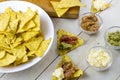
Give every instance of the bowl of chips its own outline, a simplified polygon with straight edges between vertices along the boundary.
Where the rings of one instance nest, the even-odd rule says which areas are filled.
[[[1,2],[0,5],[1,9],[0,10],[0,48],[0,73],[10,73],[14,72],[21,71],[30,67],[41,61],[49,51],[52,45],[54,37],[54,29],[53,24],[50,18],[44,10],[34,4],[28,2],[22,1],[4,1],[6,2]]]

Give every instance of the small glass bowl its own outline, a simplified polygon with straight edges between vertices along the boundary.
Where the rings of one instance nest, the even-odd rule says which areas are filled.
[[[92,14],[93,14],[95,13],[88,12],[86,13],[85,13],[79,16],[81,17],[78,19],[78,26],[80,26],[80,29],[84,32],[88,34],[94,34],[101,30],[102,28],[103,21],[101,17],[97,14],[94,15],[98,18],[99,29],[95,31],[88,31],[82,28],[81,25],[82,19],[84,16],[88,16]]]
[[[90,54],[91,49],[92,50],[93,49],[97,50],[102,49],[106,52],[107,52],[111,59],[110,63],[106,66],[104,67],[99,68],[91,65],[90,63],[89,65],[88,56],[86,58],[87,64],[94,69],[98,71],[103,71],[108,69],[112,64],[113,58],[112,59],[112,54],[109,50],[104,47],[100,46],[96,46],[92,47],[89,51]],[[89,54],[88,54],[88,55],[89,55]]]
[[[110,44],[107,40],[108,34],[109,32],[113,32],[120,31],[120,26],[115,26],[108,28],[105,33],[104,36],[104,40],[106,45],[111,48],[114,49],[120,49],[120,46],[115,46]]]

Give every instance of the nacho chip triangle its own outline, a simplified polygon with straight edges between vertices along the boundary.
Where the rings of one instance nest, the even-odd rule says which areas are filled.
[[[16,57],[12,55],[11,55],[8,53],[6,53],[5,57],[1,59],[0,60],[0,66],[7,66],[14,62],[16,59]]]
[[[43,41],[36,52],[35,55],[39,57],[43,56],[48,47],[51,40],[51,38],[48,39]]]
[[[10,15],[6,13],[2,14],[0,14],[0,31],[4,31],[3,32],[7,30],[5,29],[7,29],[10,18]]]
[[[39,31],[28,31],[23,33],[22,34],[22,38],[25,40],[23,41],[27,41],[34,37],[40,33]]]
[[[24,28],[26,23],[29,21],[35,16],[36,12],[32,11],[29,7],[26,12],[24,14],[20,12],[17,14],[17,16],[20,21],[20,25],[18,30],[18,34],[21,30],[22,29]]]
[[[33,17],[33,21],[35,22],[35,27],[33,29],[32,27],[32,31],[41,31],[40,24],[40,17],[38,13]]]
[[[50,2],[52,5],[58,16],[59,17],[63,16],[65,13],[66,12],[67,12],[69,8],[61,8],[63,9],[59,8],[58,4],[59,6],[60,3],[59,2],[51,1]]]
[[[9,7],[5,9],[5,13],[9,14],[10,16],[10,21],[12,21],[16,20],[17,16],[17,13],[13,11],[10,7]]]
[[[108,8],[112,5],[102,0],[92,0],[91,11],[92,13],[96,13]],[[97,5],[97,7],[99,7],[98,9],[95,7],[95,4]],[[104,3],[104,4],[101,4],[101,3]],[[98,6],[99,4],[100,6]],[[99,3],[100,2],[100,3]],[[97,4],[96,3],[97,3]]]
[[[65,73],[64,73],[64,77],[65,79],[64,80],[71,80],[71,79],[74,79],[80,77],[81,75],[83,75],[83,71],[82,70],[77,68],[74,63],[72,62],[71,58],[68,56],[67,55],[62,56],[61,61],[58,64],[56,68],[57,70],[58,68],[62,68],[63,69],[63,72],[66,72],[64,71],[63,66],[64,64],[66,64],[66,63],[72,63],[72,67],[76,67],[76,68],[78,69],[76,72],[74,72],[74,74],[72,75],[71,79],[67,79],[65,78]],[[56,76],[53,75],[52,77],[52,80],[58,80],[58,78]],[[70,68],[70,67],[69,67]],[[63,80],[63,79],[62,79]]]
[[[0,59],[4,58],[4,57],[6,53],[4,50],[1,50],[0,53]]]
[[[14,56],[16,56],[16,61],[18,61],[22,59],[26,54],[27,52],[26,51],[26,47],[23,45],[19,45],[21,46],[15,47],[12,51]]]
[[[59,31],[58,29],[57,35],[57,39],[58,49],[58,53],[61,55],[67,54],[68,52],[80,46],[84,43],[83,39],[77,36],[76,35],[66,31],[60,29]],[[68,49],[63,50],[65,49],[61,50],[59,49],[59,45],[61,45],[60,39],[62,36],[63,35],[73,36],[76,37],[78,39],[77,42],[77,44],[72,46],[71,48],[67,50]]]
[[[23,42],[23,38],[20,36],[16,37],[16,39],[11,43],[14,43],[10,46],[13,48],[17,47],[19,45]]]
[[[60,8],[68,8],[78,6],[85,7],[86,5],[82,3],[78,0],[61,0],[58,6]]]
[[[33,20],[31,20],[27,22],[22,29],[19,29],[18,32],[21,33],[29,30],[30,29],[34,28],[35,26],[35,24]]]
[[[43,40],[43,36],[42,35],[36,38],[33,38],[26,43],[25,44],[26,47],[31,51],[36,51]]]
[[[4,39],[5,39],[5,36],[4,35],[0,35],[0,48],[3,49],[8,49],[9,51],[10,47],[9,46]]]

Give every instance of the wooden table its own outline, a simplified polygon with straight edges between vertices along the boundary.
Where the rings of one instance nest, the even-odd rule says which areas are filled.
[[[120,0],[108,0],[111,2],[112,6],[108,9],[98,14],[102,17],[103,21],[103,26],[102,30],[98,33],[94,35],[90,35],[86,34],[80,30],[79,26],[77,24],[77,20],[79,19],[69,19],[55,18],[51,18],[54,24],[55,31],[56,33],[58,29],[63,29],[67,31],[71,32],[83,38],[85,42],[84,45],[68,53],[68,55],[72,58],[74,63],[78,66],[84,70],[84,75],[78,79],[81,80],[120,80],[120,51],[110,49],[113,55],[113,63],[111,67],[107,70],[102,72],[99,72],[94,70],[86,64],[86,63],[85,59],[88,54],[88,50],[93,46],[99,45],[101,46],[105,46],[104,40],[104,36],[103,36],[106,29],[112,26],[116,26],[114,25],[120,26]],[[0,80],[51,80],[52,74],[52,73],[55,69],[55,68],[58,63],[60,59],[60,55],[59,57],[57,51],[56,47],[57,45],[56,36],[55,34],[55,38],[54,43],[50,51],[43,60],[34,66],[26,70],[14,73],[4,74],[0,74]],[[85,8],[81,8],[80,12],[81,12],[80,14],[90,11],[91,4],[91,0],[82,0],[83,3],[87,4],[87,7]]]

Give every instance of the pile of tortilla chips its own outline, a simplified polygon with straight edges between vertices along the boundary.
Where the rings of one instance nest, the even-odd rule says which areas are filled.
[[[56,1],[50,1],[50,2],[52,5],[58,16],[59,17],[63,16],[69,9],[69,8],[77,6],[80,6],[85,7],[85,4],[82,3],[78,0],[61,0],[60,2]]]
[[[44,36],[40,28],[40,17],[37,12],[38,11],[33,11],[28,7],[27,11],[25,12],[18,11],[18,12],[13,11],[11,8],[6,8],[4,13],[0,13],[0,66],[3,66],[14,65],[14,66],[27,62],[33,58],[37,56],[43,56],[44,53],[48,47],[49,44],[51,40],[52,39],[44,40]]]

